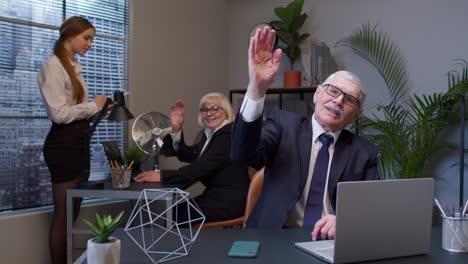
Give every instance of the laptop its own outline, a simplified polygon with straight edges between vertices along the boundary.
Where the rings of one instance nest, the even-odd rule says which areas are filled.
[[[346,263],[416,255],[429,253],[430,247],[434,188],[434,180],[430,178],[415,179],[388,180],[374,181],[346,182],[338,183],[336,217],[336,231],[334,240],[300,242],[294,243],[296,247],[329,263]]]

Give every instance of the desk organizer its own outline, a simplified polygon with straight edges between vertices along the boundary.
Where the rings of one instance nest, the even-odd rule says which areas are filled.
[[[442,216],[442,248],[449,251],[454,252],[468,252],[468,214],[464,218],[460,218],[460,213],[456,213],[453,217]]]

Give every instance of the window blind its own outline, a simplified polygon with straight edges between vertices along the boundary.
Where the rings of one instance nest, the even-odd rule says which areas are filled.
[[[1,0],[0,5],[0,93],[0,122],[2,128],[0,134],[0,210],[15,209],[52,204],[50,176],[42,154],[43,143],[51,124],[48,119],[37,82],[37,75],[41,65],[52,53],[54,44],[59,35],[58,28],[66,18],[77,15],[87,18],[95,27],[97,32],[92,47],[84,57],[76,56],[83,66],[83,72],[91,99],[100,94],[111,96],[115,90],[127,90],[127,46],[128,24],[128,0],[87,1],[79,0]],[[118,142],[120,149],[124,149],[126,134],[126,123],[103,120],[98,126],[91,140],[91,180],[105,179],[109,174],[109,166],[100,142],[114,140]]]

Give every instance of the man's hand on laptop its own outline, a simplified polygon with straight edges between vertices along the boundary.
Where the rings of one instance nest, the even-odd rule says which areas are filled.
[[[336,228],[335,230],[336,224],[336,216],[331,214],[328,214],[320,219],[315,223],[314,228],[311,234],[312,240],[315,241],[318,239],[326,240],[329,239],[334,239]]]

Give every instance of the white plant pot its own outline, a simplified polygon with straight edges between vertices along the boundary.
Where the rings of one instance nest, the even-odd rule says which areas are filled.
[[[121,243],[119,239],[113,237],[109,237],[109,242],[105,243],[100,243],[94,238],[88,240],[87,245],[87,264],[116,264],[120,263],[120,253]]]

